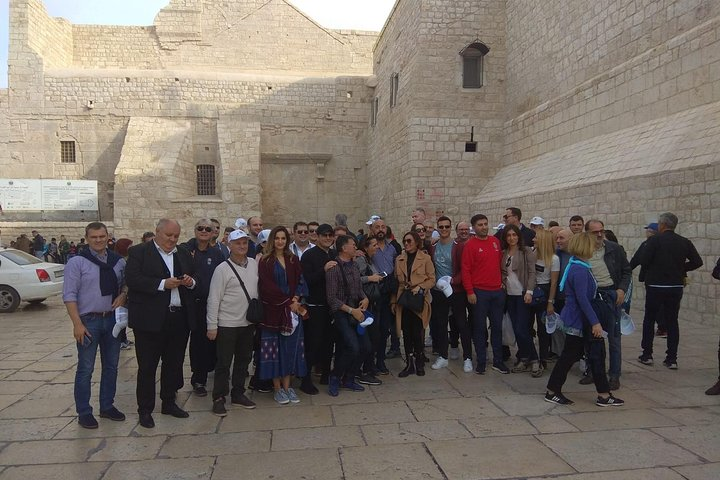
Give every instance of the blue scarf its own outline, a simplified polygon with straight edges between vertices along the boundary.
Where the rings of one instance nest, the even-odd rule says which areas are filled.
[[[570,265],[575,264],[582,266],[588,269],[591,269],[591,266],[586,262],[577,259],[576,257],[572,256],[569,261],[568,265],[563,274],[559,287],[560,291],[564,291],[565,284],[570,267]]]
[[[102,296],[111,295],[113,300],[118,296],[119,289],[117,276],[113,268],[122,257],[116,253],[109,250],[107,250],[107,263],[101,261],[92,253],[90,248],[85,248],[79,251],[79,255],[85,258],[96,265],[100,268],[100,272],[99,276],[100,280],[100,288]]]

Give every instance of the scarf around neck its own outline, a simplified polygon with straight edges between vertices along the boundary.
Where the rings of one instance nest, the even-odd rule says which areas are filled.
[[[117,276],[113,268],[122,257],[116,253],[106,249],[107,255],[107,263],[101,261],[92,253],[90,248],[84,248],[78,254],[96,265],[100,268],[100,288],[102,296],[112,295],[113,300],[117,297],[119,289]]]
[[[559,291],[564,291],[564,289],[569,270],[570,265],[575,264],[582,266],[590,270],[591,266],[586,262],[579,260],[574,256],[569,259],[568,265],[563,274],[559,287]]]

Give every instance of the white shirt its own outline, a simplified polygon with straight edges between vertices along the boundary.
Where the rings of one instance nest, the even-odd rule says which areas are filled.
[[[311,242],[309,242],[305,249],[301,249],[295,242],[292,242],[289,247],[290,251],[294,254],[300,259],[304,253],[315,246],[316,245]]]
[[[177,251],[176,247],[168,253],[163,250],[155,241],[153,241],[160,255],[167,267],[171,277],[175,277],[174,270],[174,265],[173,256]],[[178,288],[174,288],[170,290],[171,298],[170,305],[178,307],[182,306],[182,305]],[[165,279],[162,279],[157,290],[163,291],[165,288]]]
[[[536,284],[540,285],[545,284],[550,284],[551,280],[551,272],[560,272],[560,260],[557,255],[553,255],[552,260],[552,264],[550,269],[546,268],[546,267],[543,261],[539,259],[536,262]]]

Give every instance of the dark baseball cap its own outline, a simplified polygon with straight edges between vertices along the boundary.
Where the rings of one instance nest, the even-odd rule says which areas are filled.
[[[316,231],[317,235],[322,235],[330,233],[334,233],[334,229],[333,228],[330,224],[325,223],[320,225],[319,225]]]

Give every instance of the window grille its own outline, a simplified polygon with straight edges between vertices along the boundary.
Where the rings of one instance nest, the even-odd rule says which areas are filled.
[[[61,141],[61,163],[76,163],[76,156],[75,141]]]
[[[215,168],[213,165],[199,165],[196,167],[197,177],[197,193],[199,196],[216,195]]]

